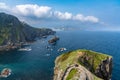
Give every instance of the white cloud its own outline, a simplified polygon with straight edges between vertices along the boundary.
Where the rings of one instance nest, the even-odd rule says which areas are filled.
[[[93,16],[87,16],[86,18],[85,16],[85,21],[96,22],[94,23],[99,22],[99,19]]]
[[[75,20],[83,22],[91,22],[95,23],[99,22],[99,19],[93,16],[83,16],[82,14],[78,14],[74,16],[73,14],[68,12],[64,12],[64,13],[59,11],[55,11],[54,14],[55,17],[62,20]]]
[[[84,16],[82,14],[78,14],[72,18],[74,19],[72,20],[77,20],[84,21]]]
[[[75,20],[78,20],[84,22],[88,21],[86,22],[92,22],[96,23],[99,22],[99,19],[93,16],[83,16],[82,14],[78,14],[72,18]]]
[[[57,17],[59,19],[68,20],[72,19],[72,13],[68,13],[68,12],[63,13],[59,11],[55,11],[54,13],[55,17]]]
[[[4,10],[8,9],[8,7],[5,3],[0,2],[0,9],[6,9]]]
[[[14,12],[21,15],[28,16],[32,16],[41,17],[45,17],[51,14],[50,10],[51,12],[51,7],[45,6],[39,6],[35,4],[35,5],[30,4],[26,4],[24,5],[15,5],[17,6],[13,9],[13,13]]]
[[[4,10],[2,11],[6,10],[11,13],[18,15],[24,18],[25,16],[27,17],[31,17],[29,16],[35,17],[39,19],[39,18],[44,19],[45,17],[45,19],[47,18],[51,20],[55,19],[60,20],[67,20],[65,21],[69,20],[73,21],[86,22],[98,23],[99,21],[99,19],[97,17],[93,16],[83,16],[85,15],[78,13],[80,14],[73,15],[72,13],[66,12],[54,11],[51,7],[47,6],[40,6],[36,4],[29,4],[17,5],[13,7],[9,6],[8,7],[5,3],[1,3],[0,1],[0,10]]]

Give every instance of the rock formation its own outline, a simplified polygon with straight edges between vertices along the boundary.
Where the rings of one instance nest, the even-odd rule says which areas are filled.
[[[111,79],[112,71],[112,57],[108,55],[95,52],[88,50],[75,50],[77,51],[73,51],[63,54],[56,58],[55,62],[54,73],[54,80],[109,80]]]
[[[20,20],[16,17],[15,16],[4,13],[0,13],[0,51],[5,49],[6,51],[6,49],[15,48],[19,45],[21,45],[21,43],[29,42],[37,40],[35,39],[38,38],[42,38],[44,36],[51,35],[55,33],[55,32],[50,29],[38,28],[36,28],[32,27],[24,22],[18,21]]]
[[[54,37],[47,42],[52,43],[54,43],[58,41],[59,39],[59,37],[55,37],[57,36]]]

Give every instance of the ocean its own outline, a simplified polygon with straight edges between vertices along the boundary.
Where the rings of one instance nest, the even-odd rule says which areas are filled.
[[[54,45],[49,45],[48,42],[48,40],[53,36],[49,36],[48,38],[38,40],[30,45],[32,49],[31,51],[14,51],[4,52],[0,52],[0,71],[5,68],[9,68],[12,70],[12,74],[9,77],[5,78],[0,78],[0,80],[52,80],[53,78],[54,62],[56,57],[65,52],[78,49],[86,49],[95,51],[107,54],[113,56],[113,67],[112,76],[112,80],[120,80],[120,75],[119,77],[120,71],[120,62],[119,64],[120,58],[120,32],[113,32],[95,31],[59,31],[55,34],[61,39]],[[67,51],[62,52],[58,52],[57,50],[62,47],[68,48],[67,49]],[[51,49],[48,50],[46,47],[47,46],[51,46]]]

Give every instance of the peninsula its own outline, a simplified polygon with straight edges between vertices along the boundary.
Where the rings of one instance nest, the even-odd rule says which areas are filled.
[[[76,51],[71,51],[61,55],[57,57],[55,61],[54,74],[54,80],[109,80],[111,79],[112,69],[112,57],[108,55],[99,53],[93,51],[87,50],[74,50]]]
[[[51,30],[52,29],[40,28],[36,28],[31,26],[24,22],[22,22],[16,17],[12,15],[4,13],[0,13],[0,51],[9,51],[7,50],[15,49],[28,42],[32,42],[36,40],[37,38],[41,38],[45,36],[52,35],[56,32]]]

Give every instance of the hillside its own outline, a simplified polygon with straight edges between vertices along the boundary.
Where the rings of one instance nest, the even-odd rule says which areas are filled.
[[[20,20],[16,17],[15,16],[4,13],[0,13],[0,49],[1,47],[4,48],[1,46],[9,45],[13,45],[21,43],[34,41],[36,38],[42,38],[40,37],[50,35],[56,33],[50,29],[40,29],[32,27],[24,22],[18,21]]]
[[[111,56],[99,53],[88,50],[77,50],[73,51],[63,54],[56,58],[55,62],[54,75],[54,80],[109,80],[111,79],[112,67],[112,58]]]

